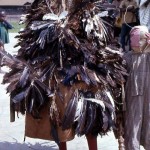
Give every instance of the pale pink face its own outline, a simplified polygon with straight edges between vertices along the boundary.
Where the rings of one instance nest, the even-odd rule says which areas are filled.
[[[140,42],[140,35],[137,33],[138,34],[132,33],[130,35],[130,42],[131,48],[136,47],[140,47],[139,40]]]
[[[141,27],[143,26],[137,27],[139,26],[135,27],[131,30],[130,35],[130,41],[131,49],[135,50],[139,49],[142,50],[145,46],[147,43],[146,33],[149,31],[145,30],[146,29]]]

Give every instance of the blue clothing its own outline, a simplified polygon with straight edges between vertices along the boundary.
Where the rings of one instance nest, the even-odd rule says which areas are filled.
[[[6,21],[2,21],[4,22],[0,22],[0,41],[1,39],[4,44],[6,43],[9,43],[9,40],[8,29],[12,29],[14,27]]]
[[[124,23],[123,23],[121,28],[120,39],[121,46],[123,50],[123,51],[127,51],[125,50],[126,42],[126,38],[130,39],[129,34],[130,31],[133,26],[134,28],[134,26],[138,24],[136,23],[128,23],[128,25]],[[130,42],[130,41],[129,40],[129,42]],[[129,45],[130,47],[130,44]]]

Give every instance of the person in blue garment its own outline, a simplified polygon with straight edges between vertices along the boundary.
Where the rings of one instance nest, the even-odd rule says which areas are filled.
[[[13,26],[7,21],[6,20],[6,15],[5,11],[1,11],[0,14],[0,41],[4,44],[9,43],[9,35],[8,30],[13,28]],[[0,73],[1,71],[1,64],[2,58],[0,55]]]
[[[5,44],[5,43],[9,43],[9,37],[8,30],[13,28],[13,27],[6,19],[6,13],[3,11],[1,11],[0,14],[0,37],[1,41]]]

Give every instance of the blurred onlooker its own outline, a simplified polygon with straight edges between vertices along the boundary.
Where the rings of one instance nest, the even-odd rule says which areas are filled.
[[[150,150],[150,97],[150,87],[149,89],[150,81],[150,60],[150,33],[148,32],[148,28],[145,26],[140,26],[134,26],[130,32],[131,47],[131,51],[125,54],[124,57],[127,63],[129,74],[126,84],[126,102],[125,123],[125,130],[124,128],[125,134],[124,133],[125,142],[125,150],[140,150],[140,145],[142,145],[143,146],[145,150]]]
[[[110,4],[114,1],[112,0],[107,0],[109,4],[110,2]]]
[[[6,21],[6,15],[4,11],[1,11],[0,14],[0,47],[2,51],[2,46],[4,49],[4,44],[7,43],[9,43],[9,38],[8,29],[12,29],[13,27],[11,24]],[[0,72],[2,72],[1,70],[1,66],[2,56],[0,53]]]
[[[116,22],[114,27],[114,37],[118,39],[119,36],[121,31],[121,13],[118,14],[118,17],[116,18]],[[119,7],[122,0],[113,0],[112,5],[114,5],[116,7],[116,9],[118,9],[119,10]],[[117,24],[119,20],[120,22],[119,24]],[[119,19],[120,19],[120,20]]]
[[[139,14],[140,24],[143,25],[147,26],[150,33],[150,0],[142,0],[140,1],[139,10]]]
[[[136,0],[123,0],[120,5],[120,7],[119,5],[122,15],[122,19],[123,25],[122,23],[120,38],[121,38],[120,41],[123,51],[127,51],[125,49],[126,42],[126,39],[129,35],[129,33],[132,27],[136,25],[137,25],[136,17],[135,12],[136,8],[138,7],[137,4]]]
[[[119,8],[120,4],[122,0],[113,0],[112,4],[116,6],[116,8]]]
[[[5,43],[9,43],[9,38],[8,29],[12,29],[13,27],[10,23],[9,24],[7,20],[6,22],[6,15],[4,11],[1,11],[0,14],[0,39],[5,45]]]

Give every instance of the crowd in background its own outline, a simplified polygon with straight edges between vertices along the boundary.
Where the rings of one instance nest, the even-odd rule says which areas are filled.
[[[105,3],[108,3],[115,6],[116,8],[120,10],[120,12],[117,18],[116,17],[115,31],[114,35],[119,41],[124,52],[131,50],[130,45],[130,35],[129,35],[131,28],[137,25],[144,25],[148,27],[150,33],[150,0],[105,0]]]
[[[120,13],[119,16],[120,20],[116,23],[115,30],[115,35],[120,43],[124,54],[124,58],[127,63],[128,71],[129,75],[127,79],[125,91],[126,99],[125,97],[126,109],[124,117],[125,121],[124,129],[125,133],[124,135],[125,143],[125,150],[140,150],[140,145],[142,145],[146,150],[150,150],[150,97],[149,99],[150,89],[149,87],[150,81],[149,75],[150,71],[150,32],[150,0],[115,0],[110,3],[116,5],[116,7],[120,9]],[[109,2],[111,1],[106,1]]]

